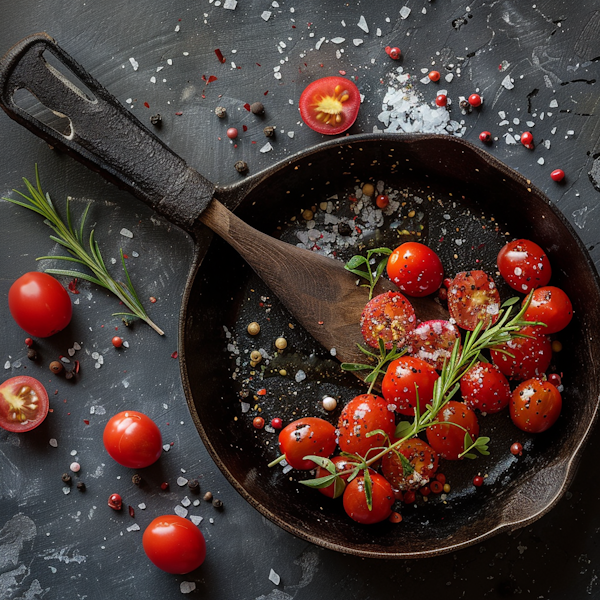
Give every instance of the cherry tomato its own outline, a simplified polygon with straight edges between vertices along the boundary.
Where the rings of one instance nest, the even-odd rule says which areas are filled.
[[[406,474],[402,461],[396,452],[392,451],[385,455],[382,460],[382,471],[385,478],[391,483],[394,490],[414,490],[428,484],[437,471],[439,459],[437,453],[425,442],[419,438],[412,438],[401,443],[397,451],[407,458],[414,469],[412,473]]]
[[[425,245],[417,242],[406,242],[395,249],[389,257],[387,264],[387,273],[392,282],[396,284],[401,291],[410,296],[421,297],[429,295],[437,291],[443,281],[443,267],[441,261],[435,252]]]
[[[318,488],[321,493],[330,498],[336,498],[343,494],[345,487],[345,483],[352,473],[348,472],[340,477],[325,488]],[[335,456],[331,458],[331,460],[335,466],[336,472],[341,473],[345,471],[349,471],[355,467],[356,463],[344,456]],[[316,473],[316,478],[325,477],[332,474],[328,470],[320,466],[319,466]]]
[[[516,337],[490,351],[492,360],[504,375],[510,379],[521,381],[544,374],[549,367],[552,357],[552,346],[549,338],[538,330],[542,328],[529,326],[520,330],[520,334],[528,337]],[[512,357],[507,354],[511,353]]]
[[[566,293],[557,287],[549,286],[544,286],[534,290],[530,304],[523,318],[529,321],[537,321],[545,323],[547,327],[540,327],[540,333],[549,334],[555,333],[565,328],[571,320],[573,314],[571,302]]]
[[[29,272],[17,279],[10,288],[8,297],[10,312],[17,324],[30,335],[37,337],[48,337],[62,330],[69,324],[72,314],[72,304],[68,293],[65,289],[54,277],[42,272]]]
[[[465,403],[472,409],[478,408],[481,412],[494,413],[501,411],[508,405],[511,395],[510,386],[505,376],[495,364],[482,362],[476,362],[462,377],[460,383],[461,394]]]
[[[390,439],[393,435],[395,430],[395,413],[388,408],[388,403],[383,398],[370,394],[364,394],[356,397],[345,406],[340,416],[338,424],[338,443],[342,451],[353,454],[357,454],[364,458],[368,458],[367,454],[371,448],[381,447],[385,441],[385,437],[380,433],[367,437],[368,433],[377,430],[381,430],[387,434]]]
[[[416,317],[413,307],[405,296],[398,292],[387,292],[376,296],[367,303],[361,317],[361,328],[363,337],[366,343],[375,348],[379,348],[379,338],[383,340],[387,349],[403,344],[407,334],[416,326]]]
[[[521,430],[532,433],[541,433],[551,427],[559,417],[562,406],[561,394],[555,386],[548,382],[537,378],[533,378],[521,383],[513,392],[510,405],[510,415],[513,422]]]
[[[460,455],[464,450],[464,443],[465,433],[468,432],[474,441],[480,432],[476,413],[464,403],[450,400],[440,411],[435,419],[441,423],[427,427],[426,432],[428,443],[441,457],[451,460],[458,460]]]
[[[298,470],[309,470],[314,469],[316,465],[313,461],[304,459],[305,456],[311,455],[329,457],[334,451],[336,447],[336,434],[334,426],[330,423],[322,419],[314,417],[305,417],[288,424],[280,433],[278,438],[280,449],[289,465]]]
[[[144,414],[136,411],[123,411],[112,417],[105,426],[103,437],[105,449],[114,460],[125,467],[134,468],[144,468],[156,462],[162,453],[162,439],[160,431],[154,421]]]
[[[417,390],[418,388],[419,407],[421,414],[425,409],[426,404],[430,403],[433,397],[433,391],[435,383],[439,376],[433,367],[421,359],[409,356],[403,356],[391,362],[388,367],[382,383],[382,393],[388,404],[395,405],[398,413],[413,416],[415,407],[417,403]]]
[[[7,380],[0,385],[0,427],[11,432],[25,432],[34,429],[44,421],[49,411],[49,399],[45,388],[37,379],[27,376],[17,376]]]
[[[364,476],[358,476],[351,481],[346,487],[343,497],[343,505],[346,512],[352,519],[361,524],[372,524],[380,522],[388,518],[392,511],[392,506],[395,500],[393,491],[391,485],[383,476],[376,473],[370,473],[370,477],[372,482],[372,505],[370,510],[369,508],[365,491],[365,480]]]
[[[547,285],[551,276],[551,265],[545,253],[540,246],[529,240],[519,239],[508,243],[500,250],[497,259],[497,265],[503,279],[514,289],[522,293],[527,293],[533,289]]]
[[[457,274],[448,290],[448,308],[451,316],[461,328],[472,331],[476,328],[479,321],[484,321],[484,327],[494,323],[498,320],[500,307],[500,296],[493,279],[481,270],[472,270],[474,271],[461,272]]]
[[[438,370],[442,369],[445,361],[449,360],[454,346],[457,341],[460,345],[460,333],[457,327],[448,321],[440,320],[434,320],[421,323],[411,332],[407,338],[407,350],[410,355],[419,358],[423,360]]]
[[[307,126],[319,133],[330,135],[342,133],[351,127],[357,118],[360,105],[360,93],[356,85],[351,81],[345,78],[337,76],[331,76],[316,80],[308,85],[301,94],[299,105],[301,118]]]
[[[186,574],[198,568],[204,562],[206,555],[206,544],[204,536],[197,526],[188,520],[175,515],[165,515],[156,518],[148,525],[143,535],[143,544],[144,550],[152,563],[162,570],[172,574]]]

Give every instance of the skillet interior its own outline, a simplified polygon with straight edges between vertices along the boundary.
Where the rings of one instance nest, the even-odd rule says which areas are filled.
[[[565,490],[574,473],[579,452],[596,417],[600,387],[596,357],[600,355],[597,337],[600,294],[595,269],[573,230],[547,199],[523,178],[478,149],[455,138],[431,136],[364,136],[326,143],[248,181],[238,214],[257,228],[294,242],[294,228],[284,223],[304,209],[337,194],[343,204],[358,182],[384,180],[386,187],[408,191],[407,211],[414,194],[425,200],[418,207],[425,213],[422,239],[438,252],[449,276],[468,268],[481,268],[494,274],[496,253],[507,240],[520,237],[533,239],[547,251],[553,268],[552,284],[563,288],[573,301],[575,312],[571,325],[558,335],[565,349],[556,355],[551,368],[565,374],[564,410],[557,424],[544,434],[529,437],[511,425],[507,412],[480,419],[481,434],[492,436],[491,456],[473,461],[443,462],[442,468],[453,488],[444,503],[441,498],[402,509],[404,521],[399,525],[360,526],[346,517],[340,503],[296,483],[296,472],[284,474],[281,467],[267,468],[268,462],[277,456],[277,434],[251,427],[259,406],[267,423],[277,415],[286,423],[300,416],[322,416],[335,422],[341,408],[327,418],[320,403],[326,393],[340,398],[339,407],[365,388],[355,378],[342,374],[332,357],[312,341],[243,261],[222,241],[215,238],[186,292],[180,332],[184,386],[194,421],[212,457],[236,489],[264,515],[293,534],[327,548],[363,556],[410,558],[447,552],[479,541],[500,531],[525,525],[548,511]],[[264,348],[271,359],[263,374],[247,365],[250,350]],[[288,349],[280,356],[273,352],[273,340],[282,334],[288,339]],[[527,451],[518,461],[508,451],[513,441],[522,441]],[[388,221],[381,231],[388,246],[404,240],[390,230]],[[254,339],[246,333],[246,325],[253,320],[261,322],[261,334]],[[470,482],[478,472],[488,475],[485,486],[475,489]],[[238,190],[220,192],[224,200],[234,204]],[[308,378],[297,384],[294,375],[302,368]],[[250,403],[250,411],[242,413],[242,402]],[[267,390],[266,396],[254,396],[262,387]],[[515,295],[501,288],[503,299]],[[283,368],[288,376],[271,375]]]

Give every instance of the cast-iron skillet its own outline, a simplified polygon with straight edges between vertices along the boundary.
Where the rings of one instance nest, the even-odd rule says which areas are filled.
[[[345,516],[340,504],[298,484],[296,473],[266,466],[277,454],[276,433],[252,428],[252,418],[260,409],[267,422],[276,415],[286,422],[303,415],[322,416],[336,422],[339,410],[327,416],[320,405],[323,394],[339,397],[340,405],[365,389],[359,381],[343,374],[329,353],[315,344],[235,252],[217,238],[209,245],[209,234],[197,221],[213,192],[211,185],[186,167],[186,181],[172,181],[171,173],[181,173],[182,162],[49,38],[42,33],[22,41],[0,61],[1,103],[9,116],[154,207],[161,214],[193,235],[199,249],[188,279],[180,320],[179,350],[184,388],[194,422],[211,456],[234,487],[257,510],[290,533],[326,548],[367,557],[417,558],[449,552],[534,521],[550,509],[567,489],[597,414],[600,392],[598,368],[600,291],[596,270],[580,240],[561,213],[526,179],[470,143],[444,135],[357,135],[321,144],[232,186],[215,189],[214,196],[256,227],[296,244],[299,225],[292,218],[302,209],[337,197],[342,207],[359,182],[382,180],[387,188],[400,191],[406,204],[392,222],[373,232],[373,244],[392,244],[410,236],[425,241],[439,253],[448,274],[475,267],[494,273],[496,253],[509,238],[531,238],[546,250],[553,268],[552,284],[563,288],[574,302],[574,321],[558,336],[565,350],[555,355],[551,369],[564,373],[564,406],[559,422],[544,434],[528,435],[516,429],[505,412],[480,419],[482,434],[491,435],[490,456],[473,461],[445,462],[442,467],[453,489],[448,495],[402,508],[403,523],[360,526]],[[23,71],[15,68],[25,57],[53,79],[52,88],[64,80],[45,67],[42,53],[47,50],[69,68],[97,99],[92,117],[80,114],[76,106],[64,106]],[[72,119],[74,135],[65,136],[17,106],[12,99],[17,87],[24,87],[54,111]],[[249,365],[249,351],[262,348],[266,359],[256,367]],[[272,341],[284,334],[289,346],[281,355],[273,350]],[[245,332],[248,321],[260,321],[261,335],[253,338]],[[524,444],[525,454],[517,459],[508,450],[515,440]],[[487,474],[485,486],[475,489],[470,481],[479,472]],[[317,217],[317,228],[328,229]],[[513,295],[502,287],[503,296]]]

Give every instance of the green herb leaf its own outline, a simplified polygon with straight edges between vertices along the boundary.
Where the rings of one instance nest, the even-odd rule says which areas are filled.
[[[394,434],[396,438],[402,438],[407,436],[409,432],[412,428],[412,424],[407,421],[399,421],[397,425],[395,430],[395,434]]]
[[[507,308],[521,301],[519,297],[512,297],[508,299],[501,305],[501,308]]]
[[[364,471],[364,485],[365,497],[367,502],[368,510],[371,511],[372,509],[372,479],[369,472],[369,470],[367,467]]]
[[[318,489],[328,487],[337,477],[337,475],[330,475],[332,474],[326,476],[318,478],[305,480],[301,480],[300,483],[308,487]]]
[[[332,474],[336,474],[336,470],[335,465],[329,458],[315,455],[308,455],[303,457],[303,460],[309,460],[313,462],[317,465],[324,468]]]

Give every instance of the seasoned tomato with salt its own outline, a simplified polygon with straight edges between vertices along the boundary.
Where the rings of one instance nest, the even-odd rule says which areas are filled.
[[[406,297],[398,292],[387,292],[376,296],[368,302],[363,311],[361,318],[361,330],[365,342],[372,347],[379,348],[379,338],[384,342],[386,349],[402,345],[407,335],[416,327],[416,317],[414,309]]]
[[[345,78],[337,76],[331,76],[316,80],[308,85],[301,94],[299,105],[301,118],[307,126],[319,133],[330,135],[342,133],[351,127],[357,118],[360,105],[360,93],[356,85],[351,81]]]
[[[7,380],[0,385],[0,427],[11,432],[25,432],[34,429],[44,421],[49,411],[49,400],[47,392],[43,385],[37,379],[27,376],[17,376]]]
[[[304,457],[310,455],[329,457],[334,451],[336,447],[336,434],[334,426],[326,420],[315,417],[304,417],[289,424],[281,431],[278,438],[280,449],[289,465],[298,470],[310,470],[315,468],[315,463],[311,460],[305,460]]]
[[[510,405],[510,415],[513,422],[521,430],[531,433],[540,433],[547,430],[558,420],[562,407],[562,398],[560,392],[552,383],[536,378],[532,378],[520,384],[513,392]]]
[[[406,242],[395,249],[389,257],[387,264],[387,272],[389,277],[398,287],[401,291],[410,296],[421,297],[429,295],[437,291],[443,281],[443,267],[441,261],[436,253],[426,245],[416,242]]]
[[[454,345],[458,342],[460,345],[460,333],[457,327],[448,321],[442,320],[431,320],[419,324],[408,336],[406,341],[408,354],[425,361],[437,370],[441,370],[445,362],[449,361]]]
[[[366,489],[367,484],[364,476],[357,476],[347,485],[343,495],[343,504],[345,512],[355,521],[362,524],[372,524],[380,522],[388,518],[392,511],[392,506],[395,500],[394,494],[391,485],[383,476],[376,473],[371,473],[371,508],[367,500]]]
[[[458,326],[466,330],[473,331],[482,320],[485,328],[498,320],[500,307],[500,296],[495,283],[491,277],[481,270],[474,270],[458,273],[453,280],[447,292],[448,308],[451,316],[456,322]]]
[[[340,416],[338,424],[338,443],[341,450],[348,453],[357,454],[365,458],[371,449],[381,447],[386,441],[384,436],[380,433],[367,436],[371,431],[382,430],[390,439],[393,435],[395,430],[395,414],[389,407],[387,401],[380,397],[370,394],[364,394],[356,397],[345,406]]]
[[[533,289],[547,285],[551,276],[551,267],[548,257],[541,247],[532,241],[524,239],[520,239],[507,243],[500,251],[497,258],[498,270],[505,281],[514,289],[522,293],[527,293]]]
[[[465,433],[469,433],[473,441],[479,436],[479,425],[475,412],[464,403],[450,400],[439,412],[436,417],[438,423],[430,426],[426,429],[426,434],[429,445],[442,457],[449,460],[458,460],[465,449],[464,447]]]
[[[350,476],[352,469],[357,465],[350,458],[338,455],[331,458],[331,460],[339,477],[334,480],[329,486],[322,488],[318,488],[319,492],[330,498],[337,498],[342,495],[346,485],[345,483]],[[326,477],[332,474],[326,468],[319,466],[316,473],[316,478]]]
[[[468,406],[486,413],[496,413],[507,407],[511,396],[510,386],[506,377],[495,364],[483,362],[476,362],[462,377],[460,383],[461,394],[464,401]]]
[[[387,404],[395,406],[398,413],[405,415],[413,416],[417,401],[421,414],[425,409],[426,405],[430,403],[433,397],[434,385],[439,376],[433,367],[421,359],[409,356],[403,356],[391,362],[388,367],[382,383],[382,392]]]
[[[392,488],[399,491],[414,490],[427,485],[438,469],[439,459],[435,450],[420,438],[412,438],[401,443],[396,451],[391,451],[382,458],[382,472],[385,478],[392,484]],[[406,469],[398,453],[402,454],[410,464],[413,470]]]
[[[524,319],[530,321],[536,321],[544,323],[546,326],[540,328],[541,333],[548,334],[556,333],[566,327],[571,321],[573,314],[572,304],[566,293],[559,288],[552,286],[544,286],[534,290],[530,304],[525,313]]]

